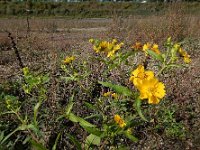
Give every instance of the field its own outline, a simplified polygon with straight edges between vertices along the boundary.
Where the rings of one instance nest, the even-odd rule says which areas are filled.
[[[11,16],[0,18],[0,132],[0,149],[34,149],[39,150],[50,149],[54,150],[75,149],[142,149],[146,150],[153,149],[189,149],[196,150],[200,149],[200,66],[200,17],[196,14],[185,13],[182,5],[173,5],[160,14],[122,16],[114,13],[111,17],[101,18],[82,18],[48,17],[44,18],[29,16],[16,18]],[[167,93],[157,97],[158,102],[151,103],[149,96],[142,98],[141,94],[147,86],[148,79],[140,81],[131,78],[132,71],[137,69],[139,65],[144,65],[144,74],[151,70],[156,76],[150,80],[157,82],[159,77],[160,92],[163,84]],[[161,53],[152,52],[147,42],[158,45]],[[109,56],[107,41],[109,41],[113,51]],[[191,61],[185,61],[186,53],[180,52],[180,48],[186,52]],[[146,52],[140,47],[145,45],[149,48]],[[137,48],[136,42],[141,43]],[[147,85],[142,85],[143,81]]]

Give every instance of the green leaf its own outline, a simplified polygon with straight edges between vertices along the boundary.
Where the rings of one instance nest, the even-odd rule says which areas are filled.
[[[44,83],[48,83],[50,79],[49,76],[49,74],[45,74],[47,75],[42,76],[42,81],[43,85]]]
[[[0,114],[1,115],[12,114],[16,113],[13,111],[9,111],[1,113]]]
[[[128,51],[130,52],[126,52],[124,55],[123,53],[121,58],[120,56],[122,62],[123,61],[125,60],[130,56],[136,53],[132,51]]]
[[[162,63],[164,60],[161,54],[158,54],[151,50],[147,50],[148,54],[152,56],[153,58],[161,61]]]
[[[35,150],[47,150],[42,144],[35,141],[31,140],[32,148]]]
[[[0,135],[0,143],[3,139],[4,137],[4,131],[2,131]]]
[[[124,134],[126,137],[134,142],[137,142],[138,140],[136,137],[126,131],[124,131]]]
[[[68,116],[72,109],[74,104],[73,100],[74,98],[74,94],[70,97],[70,101],[66,108],[65,114],[67,115],[65,116]]]
[[[27,127],[27,129],[31,129],[36,135],[42,136],[42,133],[37,126],[33,124],[29,124]]]
[[[70,140],[75,144],[77,149],[80,150],[82,150],[80,142],[74,137],[72,135],[68,134],[67,134]]]
[[[101,138],[100,137],[93,134],[90,134],[86,139],[86,144],[88,145],[92,145],[90,144],[95,145],[99,146],[100,144]]]
[[[181,65],[177,64],[171,64],[167,65],[167,68],[174,67],[178,67],[176,68],[181,67],[186,67],[184,65],[180,64]]]
[[[92,124],[81,118],[80,122],[79,120],[80,125],[84,128],[85,127],[94,127],[96,126]]]
[[[101,136],[103,133],[103,131],[101,131],[98,129],[94,127],[89,127],[85,126],[84,129],[91,134],[93,134],[97,136],[101,137]]]
[[[39,102],[35,105],[34,110],[34,123],[37,127],[38,122],[37,124],[37,118],[38,110],[41,105],[41,102]]]
[[[72,77],[61,77],[61,80],[63,80],[67,83],[70,81],[77,81],[79,79],[74,76],[70,76]]]
[[[92,110],[97,110],[97,107],[96,107],[90,103],[86,102],[84,102],[84,105],[88,108]]]
[[[30,142],[31,137],[29,136],[27,136],[22,143],[22,144],[26,144],[29,140]]]
[[[93,118],[97,118],[102,119],[102,115],[98,114],[94,114],[89,116],[88,116],[84,118],[85,120]]]
[[[68,119],[73,122],[77,123],[77,122],[83,127],[94,127],[96,126],[88,122],[82,118],[77,116],[72,113],[71,112],[68,116]]]
[[[78,123],[80,118],[72,113],[71,113],[67,116],[69,120],[73,122]]]
[[[65,113],[64,115],[59,116],[56,120],[56,122],[66,117]]]
[[[5,137],[0,143],[1,144],[2,144],[8,139],[16,132],[22,130],[20,128],[22,127],[20,126],[17,128],[12,132]]]
[[[24,67],[25,68],[22,68],[23,73],[26,77],[29,73],[29,68],[28,67]]]
[[[61,135],[60,132],[57,136],[56,140],[53,146],[52,150],[56,150],[56,147],[59,139]]]
[[[134,105],[138,113],[141,118],[142,120],[143,118],[143,120],[148,122],[148,121],[144,116],[141,109],[141,99],[138,98],[140,97],[136,98]]]
[[[103,82],[99,81],[100,84],[106,87],[108,87],[113,90],[119,94],[121,94],[125,96],[131,96],[133,94],[131,90],[126,87],[120,85],[116,85],[108,82]]]

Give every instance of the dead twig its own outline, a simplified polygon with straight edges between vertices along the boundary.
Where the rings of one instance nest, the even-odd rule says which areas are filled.
[[[11,46],[14,50],[16,57],[19,62],[19,64],[20,68],[24,68],[24,65],[20,56],[19,51],[16,44],[14,39],[10,32],[9,31],[5,31],[8,33],[8,38],[10,38],[11,42]]]

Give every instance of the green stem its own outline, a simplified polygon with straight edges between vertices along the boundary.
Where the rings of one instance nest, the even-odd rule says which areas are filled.
[[[21,118],[19,114],[12,109],[10,110],[15,114],[22,124],[25,124],[25,121]]]
[[[164,64],[160,70],[156,75],[157,76],[158,76],[166,69],[166,65]]]
[[[167,67],[170,63],[171,63],[172,59],[171,57],[167,63],[163,62],[165,63],[163,64],[161,69],[160,70],[156,75],[157,76],[159,76]]]

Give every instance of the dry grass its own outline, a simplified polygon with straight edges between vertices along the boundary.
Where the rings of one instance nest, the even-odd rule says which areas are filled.
[[[4,83],[15,78],[21,74],[14,52],[10,47],[5,30],[10,31],[15,38],[23,63],[28,66],[33,70],[40,72],[50,72],[51,76],[48,101],[45,105],[50,109],[53,118],[57,111],[55,107],[57,103],[66,104],[67,94],[74,85],[65,85],[58,82],[52,78],[56,76],[59,69],[59,63],[64,56],[68,54],[75,54],[80,55],[79,59],[83,60],[92,54],[92,49],[87,39],[94,38],[104,39],[115,38],[124,41],[130,45],[137,41],[145,42],[149,41],[161,44],[170,36],[177,41],[182,41],[185,48],[191,55],[192,59],[192,63],[188,69],[181,69],[171,77],[164,79],[169,90],[167,99],[179,107],[176,113],[176,119],[183,122],[188,132],[186,138],[182,140],[163,137],[163,133],[152,133],[152,130],[145,129],[140,133],[141,138],[140,142],[131,146],[137,149],[199,149],[199,128],[200,124],[199,119],[200,109],[199,76],[200,78],[199,69],[200,69],[199,62],[200,55],[199,51],[200,47],[200,19],[196,16],[185,15],[181,9],[175,9],[171,7],[170,11],[163,15],[143,17],[139,16],[131,16],[128,18],[121,18],[116,16],[112,19],[83,19],[79,20],[53,19],[43,19],[33,18],[29,19],[31,31],[27,34],[27,21],[24,19],[15,19],[11,20],[5,19],[0,19],[0,27],[2,31],[0,34],[0,42],[3,46],[0,51],[0,83]],[[100,76],[101,66],[97,66],[92,61],[91,66],[94,71],[90,81],[87,84],[93,88],[97,88],[95,82]],[[51,146],[51,139],[55,140],[56,131],[60,129],[54,125],[55,132],[51,132],[47,137]],[[68,143],[65,139],[61,139],[59,147],[65,149],[69,148],[67,144],[73,147],[71,143]],[[77,110],[77,114],[81,114],[88,113],[83,110],[79,110],[82,104],[81,102],[73,109]],[[83,132],[80,128],[76,131],[77,126],[72,126],[70,133]],[[64,122],[63,124],[70,126],[70,122]],[[82,98],[87,99],[87,96]]]

